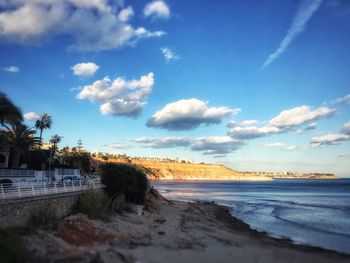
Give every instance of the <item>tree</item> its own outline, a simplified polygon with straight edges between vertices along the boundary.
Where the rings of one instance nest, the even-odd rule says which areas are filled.
[[[77,147],[79,154],[81,152],[83,148],[83,144],[81,139],[80,137],[77,143]]]
[[[0,92],[0,125],[3,126],[6,124],[13,124],[21,122],[23,119],[21,110],[11,102],[11,101],[4,93]]]
[[[64,165],[70,168],[78,168],[80,169],[82,173],[90,173],[91,164],[91,156],[89,152],[82,150],[79,153],[75,147],[69,148],[70,147],[65,147],[61,149],[60,153],[61,160]]]
[[[6,143],[13,153],[12,168],[18,168],[21,154],[22,154],[28,151],[32,148],[33,148],[40,143],[39,138],[34,136],[36,133],[36,131],[21,123],[17,123],[17,124],[10,125],[12,126],[5,132],[6,134],[7,141]]]
[[[40,136],[39,136],[41,143],[42,141],[42,134],[44,129],[50,129],[52,125],[53,121],[52,122],[52,117],[47,114],[48,113],[43,113],[39,116],[41,117],[36,121],[35,126],[40,132]]]
[[[54,145],[51,148],[50,152],[49,169],[50,170],[51,170],[51,166],[53,157],[54,157],[57,150],[57,145],[61,140],[62,138],[63,137],[56,134],[52,136],[50,140],[50,144],[51,143]]]
[[[52,136],[51,135],[50,143],[54,144],[53,145],[53,149],[54,151],[53,150],[54,154],[56,152],[58,143],[62,141],[61,140],[63,137],[56,134]]]

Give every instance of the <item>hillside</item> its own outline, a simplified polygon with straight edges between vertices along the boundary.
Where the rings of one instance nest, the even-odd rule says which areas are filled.
[[[211,164],[183,163],[179,162],[163,161],[139,159],[133,159],[128,161],[119,159],[109,159],[109,161],[114,162],[126,163],[127,162],[141,167],[147,174],[150,180],[161,180],[165,181],[169,180],[184,181],[188,180],[217,181],[227,181],[250,180],[272,180],[272,178],[264,176],[259,175],[245,174],[233,170],[223,165],[217,164]]]

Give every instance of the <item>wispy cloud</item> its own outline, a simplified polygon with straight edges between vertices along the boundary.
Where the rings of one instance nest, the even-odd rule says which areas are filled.
[[[350,94],[347,94],[346,96],[338,98],[337,99],[333,101],[333,104],[337,104],[338,105],[348,103],[350,103]]]
[[[17,73],[21,70],[17,67],[15,66],[7,66],[9,67],[5,67],[3,70],[10,73]]]
[[[343,154],[339,154],[338,157],[343,158],[350,158],[350,153],[341,153]]]
[[[269,56],[260,69],[261,70],[265,69],[268,66],[275,60],[284,52],[285,52],[288,47],[293,40],[304,30],[307,22],[319,8],[323,0],[303,0],[300,5],[298,10],[293,20],[292,24],[287,32],[286,36],[284,38],[277,49],[271,54]]]
[[[173,50],[167,47],[163,47],[160,49],[163,55],[165,62],[168,63],[172,61],[180,59],[180,58],[177,53]]]
[[[300,149],[300,147],[299,146],[286,144],[286,143],[277,142],[275,143],[264,143],[260,145],[264,148],[275,148],[287,151],[295,151]]]

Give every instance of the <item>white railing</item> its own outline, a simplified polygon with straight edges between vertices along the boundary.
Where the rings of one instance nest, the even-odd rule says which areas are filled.
[[[101,183],[90,180],[79,180],[75,181],[69,181],[46,183],[27,183],[5,184],[0,184],[0,200],[16,198],[31,197],[43,195],[51,195],[63,193],[76,192],[91,189],[98,189],[103,187]]]

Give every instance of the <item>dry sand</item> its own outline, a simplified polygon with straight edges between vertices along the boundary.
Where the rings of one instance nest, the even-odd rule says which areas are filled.
[[[173,262],[179,263],[192,262],[265,262],[270,263],[279,262],[350,262],[350,257],[337,253],[318,248],[295,245],[288,241],[269,237],[264,234],[251,229],[243,222],[232,217],[226,208],[210,203],[193,203],[162,201],[148,198],[146,210],[141,207],[133,207],[136,211],[114,216],[109,222],[88,219],[82,215],[76,215],[66,218],[58,229],[52,232],[40,231],[25,238],[26,244],[34,253],[45,261],[54,262]]]

